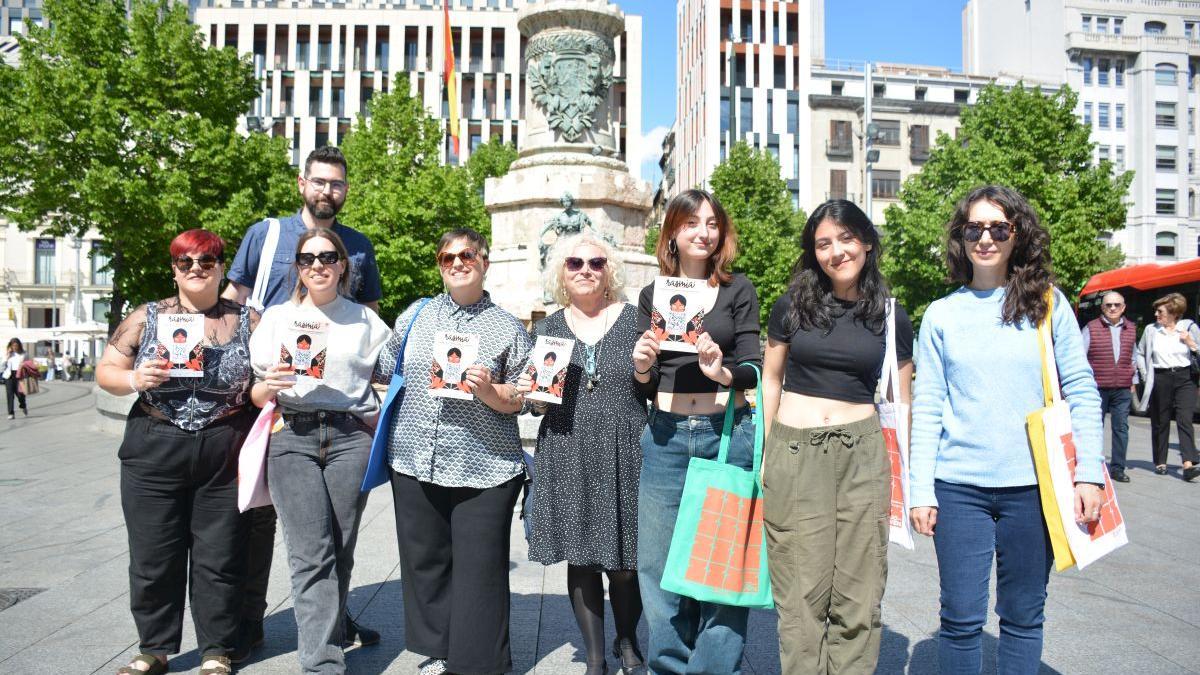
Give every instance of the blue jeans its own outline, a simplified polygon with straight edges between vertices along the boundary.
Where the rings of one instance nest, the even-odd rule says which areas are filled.
[[[690,457],[717,458],[724,414],[684,416],[652,409],[641,443],[643,454],[639,488],[638,547],[638,576],[649,637],[646,664],[653,674],[717,673],[737,675],[740,671],[748,620],[748,609],[699,601],[663,590],[660,586],[678,512]],[[748,469],[752,466],[754,430],[752,415],[745,408],[737,411],[728,456],[729,463]]]
[[[1107,414],[1111,417],[1111,459],[1109,463],[1110,471],[1124,471],[1128,444],[1128,418],[1132,400],[1132,394],[1129,388],[1100,388],[1102,415]]]
[[[372,439],[369,427],[351,415],[317,412],[285,416],[285,427],[271,436],[268,457],[268,485],[283,531],[291,573],[295,616],[298,629],[298,656],[304,673],[340,674],[346,672],[342,648],[345,610],[361,513],[367,494],[359,492],[367,464]]]
[[[1000,619],[997,675],[1025,675],[1038,673],[1043,642],[1044,604],[1053,554],[1045,525],[1037,486],[987,488],[939,481],[934,481],[938,510],[934,539],[941,585],[941,621],[938,648],[941,675],[978,675],[982,668],[981,633],[987,617],[989,584],[993,554],[996,560],[997,578],[996,610]]]

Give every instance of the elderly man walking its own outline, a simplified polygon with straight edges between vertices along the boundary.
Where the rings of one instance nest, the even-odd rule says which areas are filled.
[[[1128,438],[1128,417],[1137,379],[1135,356],[1136,326],[1124,316],[1126,307],[1123,295],[1111,290],[1102,296],[1101,316],[1087,323],[1082,331],[1085,350],[1101,395],[1102,413],[1111,417],[1111,458],[1108,465],[1112,480],[1120,482],[1129,482],[1125,467]]]

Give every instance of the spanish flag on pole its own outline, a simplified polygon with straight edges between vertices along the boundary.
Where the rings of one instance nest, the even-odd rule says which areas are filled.
[[[445,44],[444,77],[447,89],[447,96],[449,112],[448,127],[448,133],[451,137],[455,155],[459,155],[459,96],[456,79],[456,70],[453,40],[449,15],[449,0],[443,0],[444,18],[444,40]]]

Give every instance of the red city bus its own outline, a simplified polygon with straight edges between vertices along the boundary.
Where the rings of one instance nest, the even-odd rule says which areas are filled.
[[[1181,293],[1187,301],[1186,318],[1195,319],[1200,308],[1200,258],[1178,263],[1162,265],[1152,263],[1116,269],[1093,276],[1080,292],[1077,310],[1077,318],[1081,327],[1092,319],[1100,315],[1101,296],[1108,291],[1117,291],[1126,299],[1126,318],[1134,321],[1138,328],[1139,335],[1146,326],[1154,322],[1153,302],[1171,292]],[[1200,400],[1198,400],[1196,413],[1200,414]]]

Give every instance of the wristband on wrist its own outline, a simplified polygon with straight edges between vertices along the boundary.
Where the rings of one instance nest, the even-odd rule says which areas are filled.
[[[649,374],[652,369],[653,365],[651,367],[644,371],[637,370],[635,366],[635,374],[640,375],[644,375]]]
[[[128,383],[134,394],[135,393],[140,393],[139,389],[136,385],[135,374],[135,370],[130,369],[128,376]]]

